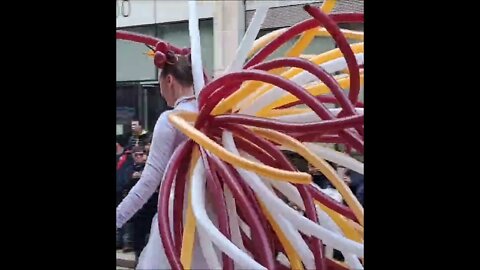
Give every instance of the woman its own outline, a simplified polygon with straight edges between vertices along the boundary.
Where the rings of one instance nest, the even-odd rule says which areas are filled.
[[[194,112],[198,111],[194,96],[192,70],[191,64],[187,57],[167,53],[166,58],[166,62],[159,75],[159,82],[162,96],[166,101],[168,106],[175,108],[161,114],[153,130],[153,135],[148,158],[144,170],[140,179],[117,208],[116,217],[116,227],[121,228],[149,199],[159,187],[169,160],[177,146],[187,138],[170,124],[168,120],[168,115],[173,111],[180,110]],[[163,247],[160,237],[157,222],[157,215],[155,215],[152,222],[149,241],[142,252],[138,261],[137,269],[166,269],[170,268]],[[194,266],[206,268],[206,266],[201,263]],[[195,254],[196,255],[195,262],[199,254]]]

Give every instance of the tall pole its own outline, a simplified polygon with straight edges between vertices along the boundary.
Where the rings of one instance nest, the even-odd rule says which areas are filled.
[[[235,56],[236,51],[245,31],[245,6],[244,1],[216,1],[213,17],[214,23],[214,76],[216,77],[222,74],[233,60]]]

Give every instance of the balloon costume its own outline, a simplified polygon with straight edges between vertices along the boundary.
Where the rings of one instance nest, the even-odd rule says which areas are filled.
[[[191,49],[183,49],[156,38],[117,30],[117,39],[127,40],[152,46],[155,65],[161,68],[168,54],[191,55],[197,110],[174,110],[164,119],[186,138],[172,153],[161,180],[158,208],[158,218],[152,226],[151,238],[142,259],[163,261],[157,267],[181,269],[363,269],[364,246],[363,242],[364,210],[348,187],[326,160],[363,174],[363,164],[349,155],[325,146],[332,143],[345,145],[352,151],[362,155],[364,150],[364,128],[363,105],[358,99],[363,82],[363,32],[340,29],[338,23],[363,23],[364,15],[354,13],[329,15],[336,1],[326,0],[320,9],[309,5],[303,7],[311,18],[287,28],[277,30],[254,40],[269,8],[258,8],[237,51],[235,59],[224,75],[209,81],[202,70],[198,24],[194,1],[189,2],[190,13],[189,24]],[[297,171],[281,151],[286,149],[298,153],[325,175],[342,196],[346,206],[332,199],[313,184],[309,174]],[[317,36],[331,37],[339,47],[333,50],[304,58],[299,56]],[[275,50],[300,34],[299,38],[284,57],[265,61]],[[333,259],[333,249],[343,253],[345,262]],[[328,108],[325,104],[336,104],[339,108]],[[294,203],[301,211],[292,208],[288,203]],[[355,40],[351,45],[347,40]]]

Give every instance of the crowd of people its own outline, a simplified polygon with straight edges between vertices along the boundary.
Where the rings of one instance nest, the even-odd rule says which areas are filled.
[[[313,183],[325,193],[334,199],[341,202],[345,203],[342,198],[342,197],[329,180],[316,168],[310,164],[303,157],[298,154],[294,152],[287,151],[283,151],[286,156],[299,171],[306,172],[312,175],[312,179]],[[362,174],[327,161],[338,173],[338,174],[342,179],[350,188],[352,192],[356,197],[363,207],[364,201],[364,177]]]
[[[149,154],[151,139],[151,134],[143,128],[142,124],[139,120],[135,119],[131,121],[131,136],[127,137],[121,135],[117,136],[116,147],[117,170],[116,171],[116,204],[119,204],[141,177],[144,168]],[[158,198],[158,192],[156,192],[148,201],[134,216],[125,226],[117,231],[117,249],[121,249],[125,252],[130,252],[134,251],[137,259],[147,242],[152,219],[156,212],[156,206]]]

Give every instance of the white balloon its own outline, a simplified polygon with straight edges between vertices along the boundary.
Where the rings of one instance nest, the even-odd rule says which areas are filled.
[[[307,269],[315,269],[315,263],[313,254],[306,243],[301,235],[298,231],[284,216],[280,214],[276,211],[276,207],[268,203],[264,203],[266,207],[285,235],[289,242],[290,242],[297,252]],[[241,169],[237,169],[242,178],[249,177],[248,171]],[[270,186],[269,189],[273,192]],[[249,172],[253,174],[253,172]]]
[[[199,244],[203,255],[207,264],[208,264],[210,270],[211,269],[221,269],[223,268],[216,253],[211,241],[210,240],[207,236],[202,227],[198,227],[197,233],[199,240]]]
[[[234,72],[241,70],[244,63],[248,55],[249,50],[251,49],[254,43],[256,37],[267,14],[269,7],[264,4],[258,7],[253,17],[247,30],[244,35],[242,40],[236,52],[235,58],[229,67],[227,68],[225,73]]]
[[[288,240],[297,251],[301,259],[304,263],[308,269],[315,269],[314,259],[313,255],[308,246],[303,239],[300,233],[290,223],[287,219],[281,215],[276,211],[276,207],[269,204],[265,202],[265,206],[270,213],[271,213],[272,217],[276,222],[285,235]],[[224,131],[222,137],[227,150],[232,151],[228,148],[232,146],[234,150],[233,152],[239,154],[237,150],[233,140],[233,136],[231,132]],[[250,174],[255,174],[241,169],[236,168],[242,178],[249,177]]]
[[[224,186],[224,192],[229,220],[229,224],[232,242],[243,251],[247,252],[246,248],[244,247],[243,242],[240,231],[238,219],[234,217],[238,217],[235,200],[229,188],[225,185]]]
[[[283,265],[289,268],[290,268],[290,264],[288,258],[284,253],[280,252],[277,257],[277,260]]]
[[[297,228],[308,235],[312,235],[322,240],[326,245],[330,245],[339,250],[345,252],[350,252],[359,257],[363,257],[363,244],[361,244],[333,233],[303,216],[293,209],[288,206],[279,198],[269,190],[259,176],[254,173],[238,168],[236,168],[239,173],[242,172],[249,177],[242,177],[247,184],[258,194],[260,199],[264,202],[266,206],[270,206],[275,209]],[[225,136],[224,132],[223,141],[224,145],[227,150],[235,154],[239,154],[234,142],[232,136]]]
[[[251,231],[249,226],[239,217],[238,218],[238,222],[239,220],[240,227],[247,237],[251,238]]]
[[[208,217],[205,208],[205,169],[200,159],[199,159],[194,167],[191,190],[193,212],[197,222],[197,226],[200,227],[203,232],[220,250],[226,254],[242,268],[253,269],[266,269],[227,239],[216,227]]]
[[[264,94],[259,98],[254,101],[251,105],[239,111],[239,113],[244,114],[251,115],[255,115],[266,106],[285,95],[289,93],[281,88],[277,87],[273,87],[272,89]],[[347,66],[345,58],[338,58],[319,65],[321,67],[325,69],[329,73],[333,73],[345,69]],[[299,85],[303,85],[314,81],[318,81],[318,78],[312,74],[306,71],[303,71],[289,80]],[[356,59],[359,64],[363,64],[363,52],[355,55]]]
[[[341,152],[336,151],[327,147],[322,146],[317,143],[310,143],[306,142],[304,144],[307,148],[318,156],[322,158],[330,161],[359,173],[363,175],[364,173],[364,164],[361,162]]]
[[[282,116],[272,117],[272,119],[275,119],[287,122],[296,123],[302,123],[320,121],[322,120],[315,112],[311,111],[308,112],[299,114],[290,115],[286,115]],[[335,116],[337,116],[342,109],[340,108],[330,108],[329,111]],[[355,108],[356,112],[362,116],[364,112],[364,108]]]
[[[291,201],[297,205],[300,209],[305,210],[305,207],[303,201],[299,192],[292,184],[273,180],[269,179],[264,179],[275,187],[279,191],[283,194]],[[317,206],[315,205],[320,225],[322,225],[329,230],[339,235],[344,235],[343,232],[330,216]],[[354,255],[350,253],[346,253],[344,256],[346,260],[348,265],[352,267],[352,269],[363,269],[363,267],[359,261]],[[326,249],[326,256],[332,259],[333,255],[333,247],[327,244]]]
[[[191,52],[192,70],[194,91],[197,98],[200,92],[203,88],[205,83],[204,81],[201,48],[200,35],[197,12],[196,1],[188,1],[189,13],[189,25],[188,23],[190,40]]]

